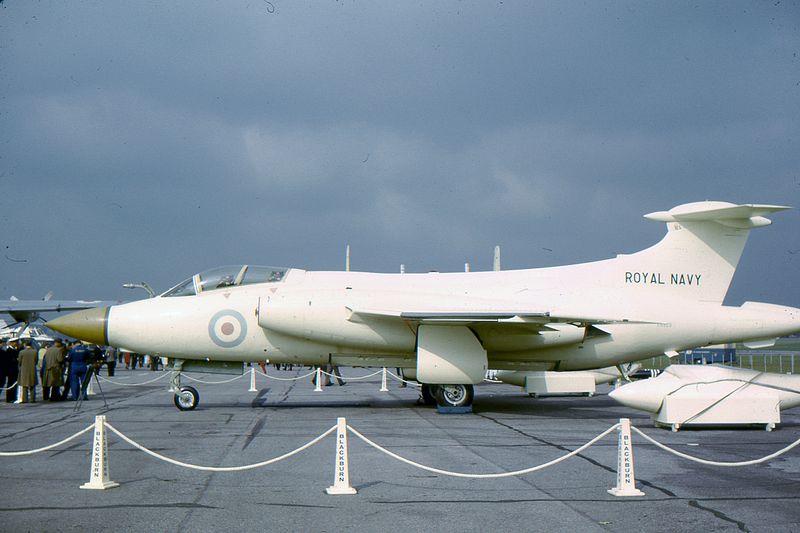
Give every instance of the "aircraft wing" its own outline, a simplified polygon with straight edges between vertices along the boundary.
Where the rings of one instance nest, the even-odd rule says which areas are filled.
[[[117,304],[119,302],[95,300],[94,301],[74,300],[9,300],[7,301],[0,301],[0,313],[9,313],[7,314],[30,312],[55,312],[80,310]]]
[[[361,310],[348,308],[350,315],[349,320],[367,322],[371,319],[397,319],[424,324],[431,324],[444,323],[454,325],[475,325],[489,323],[523,325],[531,326],[531,329],[545,329],[548,324],[560,323],[584,326],[622,324],[657,324],[657,322],[637,320],[623,317],[580,316],[555,314],[547,311],[539,312],[512,310],[505,311],[497,310],[484,312],[442,311],[407,311],[385,310]]]
[[[9,300],[0,301],[0,313],[5,313],[10,315],[18,323],[30,323],[38,319],[41,313],[52,312],[71,311],[75,311],[98,307],[111,306],[121,302],[106,301],[96,300],[92,301],[76,300],[20,300],[13,298]]]

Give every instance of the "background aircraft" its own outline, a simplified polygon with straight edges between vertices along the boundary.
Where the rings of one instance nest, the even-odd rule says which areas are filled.
[[[47,322],[50,328],[91,342],[175,358],[174,386],[179,387],[180,372],[190,364],[212,366],[220,362],[269,361],[313,365],[401,367],[406,377],[420,381],[424,397],[443,406],[469,406],[473,400],[473,385],[482,381],[487,368],[524,371],[598,369],[663,353],[673,355],[684,349],[713,344],[770,339],[800,331],[800,309],[748,301],[737,308],[722,304],[751,229],[771,224],[764,215],[788,208],[780,206],[701,201],[646,215],[647,219],[667,223],[667,235],[657,244],[640,252],[595,262],[548,268],[484,272],[401,274],[353,272],[316,272],[294,269],[245,265],[218,268],[197,274],[155,298],[78,312]],[[183,386],[176,395],[176,405],[183,409],[195,408],[199,399],[196,389]]]
[[[48,293],[42,300],[20,300],[13,296],[8,300],[0,302],[0,312],[10,315],[15,322],[9,324],[3,319],[0,336],[5,337],[20,337],[31,336],[32,324],[38,321],[44,321],[41,314],[55,312],[83,310],[98,307],[113,305],[120,302],[97,300],[90,301],[78,300],[52,300],[52,293]],[[48,336],[38,328],[35,328],[34,338],[40,337],[45,341]]]
[[[0,338],[31,339],[39,343],[46,342],[51,342],[55,339],[50,335],[44,332],[42,328],[36,326],[23,323],[19,323],[9,326],[4,320],[0,319]]]

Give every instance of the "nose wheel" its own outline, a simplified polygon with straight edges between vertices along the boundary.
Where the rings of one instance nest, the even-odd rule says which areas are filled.
[[[194,387],[188,386],[184,386],[174,395],[174,402],[177,408],[182,411],[192,410],[195,409],[199,402],[199,392]]]

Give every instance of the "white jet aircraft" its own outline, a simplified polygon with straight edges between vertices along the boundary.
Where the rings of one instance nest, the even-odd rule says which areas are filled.
[[[749,301],[738,308],[722,304],[751,229],[771,224],[764,215],[788,208],[779,206],[700,201],[645,215],[647,219],[667,223],[667,234],[658,244],[639,252],[596,262],[548,268],[486,272],[399,274],[352,272],[321,272],[247,265],[219,268],[197,274],[155,298],[74,313],[49,321],[48,327],[87,341],[176,359],[174,385],[193,360],[209,366],[222,362],[239,362],[265,360],[310,365],[401,367],[405,376],[422,384],[423,397],[442,406],[471,406],[474,385],[482,381],[487,368],[518,371],[595,369],[705,345],[771,339],[800,331],[800,309]],[[176,388],[175,404],[183,410],[196,407],[199,397],[195,388]]]

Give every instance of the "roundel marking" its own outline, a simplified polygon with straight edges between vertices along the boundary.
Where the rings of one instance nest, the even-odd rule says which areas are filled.
[[[223,309],[212,316],[209,322],[208,331],[211,340],[217,345],[224,348],[232,348],[242,343],[246,336],[247,332],[247,325],[242,314],[235,310],[231,309]]]

